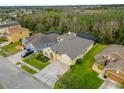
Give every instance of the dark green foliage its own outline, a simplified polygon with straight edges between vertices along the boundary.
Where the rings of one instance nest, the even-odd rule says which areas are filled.
[[[63,34],[69,31],[76,32],[84,32],[95,36],[98,38],[97,41],[104,44],[115,43],[120,44],[124,44],[124,39],[123,41],[124,35],[124,13],[123,9],[104,10],[90,10],[90,12],[87,12],[87,10],[84,11],[77,11],[73,9],[68,10],[66,9],[56,9],[58,10],[51,9],[48,11],[44,9],[44,10],[41,15],[39,14],[34,14],[26,16],[18,17],[18,19],[22,25],[28,28],[34,33],[42,32],[44,33],[49,32],[53,30],[54,31],[61,32],[61,34]],[[84,12],[86,11],[86,13]],[[95,11],[97,12],[94,12]]]
[[[48,62],[49,60],[49,58],[45,56],[44,57],[42,53],[40,53],[36,55],[36,59],[43,62]]]
[[[124,83],[122,83],[121,87],[124,89]]]
[[[69,71],[73,71],[75,69],[76,65],[70,65],[70,69],[72,70]]]
[[[82,64],[83,60],[81,59],[77,59],[76,62],[76,64]]]
[[[49,63],[49,59],[42,55],[44,54],[41,52],[33,54],[32,54],[23,59],[23,61],[41,70],[42,69],[47,66],[50,62]]]

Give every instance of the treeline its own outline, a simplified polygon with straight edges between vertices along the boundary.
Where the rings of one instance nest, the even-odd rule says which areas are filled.
[[[103,43],[113,43],[124,44],[124,11],[122,10],[116,9],[118,10],[106,10],[108,11],[102,10],[92,10],[92,11],[88,12],[83,12],[82,10],[78,9],[73,9],[75,8],[70,9],[66,8],[68,9],[50,9],[46,11],[44,10],[43,9],[42,13],[33,14],[29,16],[18,17],[18,19],[22,25],[23,26],[29,28],[33,33],[44,32],[42,33],[47,32],[56,31],[61,33],[61,34],[65,33],[69,31],[76,32],[83,32],[88,33],[97,37],[98,38],[97,41]],[[94,11],[98,11],[95,13],[96,12],[91,12]]]

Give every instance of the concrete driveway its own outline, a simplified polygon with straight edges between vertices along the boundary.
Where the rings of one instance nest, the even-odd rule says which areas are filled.
[[[61,62],[53,62],[50,64],[42,70],[39,72],[33,75],[33,76],[46,84],[50,87],[53,88],[55,83],[60,77],[61,76],[69,69],[69,66]]]
[[[49,88],[49,87],[40,81],[35,79],[23,72],[15,65],[10,62],[6,59],[4,58],[0,60],[0,84],[4,86],[5,88],[14,89],[44,89]]]
[[[14,64],[15,64],[21,60],[22,58],[21,59],[21,54],[25,52],[25,50],[21,51],[15,54],[8,57],[5,57],[12,62]]]
[[[106,79],[105,81],[100,88],[101,89],[120,89],[120,85],[113,81],[109,79]]]

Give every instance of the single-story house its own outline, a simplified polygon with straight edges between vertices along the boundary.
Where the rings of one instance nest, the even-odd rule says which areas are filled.
[[[115,62],[111,62],[106,65],[104,69],[105,69],[105,76],[107,76],[107,78],[108,78],[115,81],[116,82],[120,84],[123,84],[124,82],[124,60],[118,60]]]
[[[6,20],[4,21],[0,21],[0,34],[5,34],[8,30],[9,28],[20,27],[22,26],[16,21]]]
[[[23,39],[24,38],[29,37],[30,33],[30,32],[27,28],[19,27],[15,27],[13,28],[9,28],[7,32],[6,33],[6,34],[8,41],[13,43]]]
[[[56,43],[57,41],[57,37],[60,35],[52,33],[48,34],[39,33],[37,34],[36,34],[32,36],[26,38],[22,40],[22,44],[24,45],[25,49],[30,50],[36,52],[43,50],[43,49],[52,45]]]
[[[93,47],[94,43],[94,41],[83,38],[76,36],[76,33],[73,33],[69,32],[69,33],[62,35],[58,37],[57,38],[57,43],[56,43],[53,45],[44,49],[43,52],[43,54],[51,59],[51,60],[59,62],[64,62],[66,64],[71,65],[75,64],[76,59],[79,58],[83,57],[85,54],[86,53]]]
[[[105,75],[108,78],[115,81],[115,82],[123,84],[121,83],[124,83],[124,46],[120,45],[110,45],[109,47],[105,49],[101,52],[95,56],[97,66],[98,65],[104,65]]]

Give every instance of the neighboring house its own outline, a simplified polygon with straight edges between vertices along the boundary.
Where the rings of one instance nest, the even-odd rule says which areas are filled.
[[[30,31],[26,28],[20,27],[16,27],[12,28],[9,28],[7,32],[6,33],[6,34],[8,41],[13,43],[23,39],[24,38],[28,37],[30,35]]]
[[[5,34],[8,30],[9,28],[20,27],[20,25],[17,21],[13,21],[7,20],[5,21],[1,21],[0,24],[0,34]]]
[[[86,53],[93,47],[94,43],[94,41],[83,38],[77,36],[76,33],[73,33],[69,32],[69,33],[62,35],[58,37],[57,38],[57,43],[49,47],[44,49],[43,52],[43,54],[51,59],[51,60],[59,62],[64,62],[66,64],[71,65],[75,64],[77,58],[80,58],[84,56],[85,54]]]
[[[95,56],[97,66],[98,65],[104,65],[105,75],[106,76],[112,80],[116,81],[117,82],[122,84],[123,82],[124,84],[124,46],[120,45],[110,45],[109,47],[105,49],[100,53]]]
[[[43,50],[43,49],[52,45],[56,43],[57,41],[57,37],[60,35],[52,33],[48,34],[39,33],[37,34],[36,34],[27,38],[23,39],[22,42],[22,43],[27,50],[31,50],[35,52],[37,52]]]

